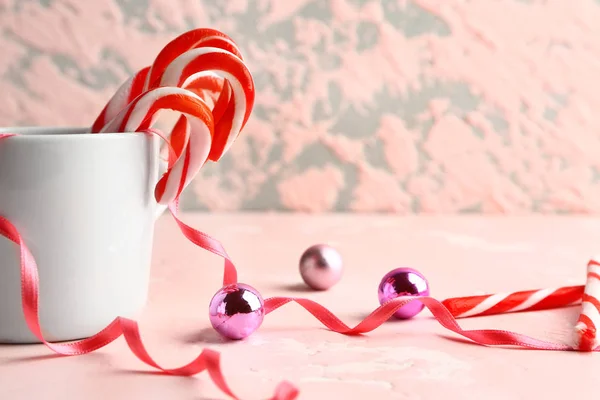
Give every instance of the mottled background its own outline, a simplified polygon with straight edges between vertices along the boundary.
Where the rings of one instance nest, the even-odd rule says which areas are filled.
[[[180,32],[196,27],[213,27],[228,33],[240,44],[258,87],[256,110],[242,137],[222,161],[206,167],[187,191],[184,205],[188,208],[223,210],[248,209],[420,213],[484,212],[489,213],[555,213],[600,211],[600,121],[595,110],[600,103],[600,2],[591,0],[504,1],[472,0],[363,1],[359,0],[104,0],[100,1],[58,0],[0,0],[0,125],[89,125],[120,83],[136,70],[150,63],[162,46]]]

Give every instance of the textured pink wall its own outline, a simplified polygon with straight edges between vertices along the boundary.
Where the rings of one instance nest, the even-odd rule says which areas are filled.
[[[503,1],[473,0],[362,1],[358,0],[231,0],[223,2],[191,0],[108,0],[104,1],[0,0],[0,125],[47,124],[90,124],[109,96],[130,73],[148,64],[157,51],[176,34],[193,27],[216,27],[237,39],[255,76],[258,90],[257,108],[244,134],[222,162],[207,167],[186,195],[187,208],[234,209],[286,209],[318,212],[329,210],[447,213],[479,211],[493,213],[561,212],[600,212],[600,120],[594,111],[600,102],[600,5],[592,0]]]

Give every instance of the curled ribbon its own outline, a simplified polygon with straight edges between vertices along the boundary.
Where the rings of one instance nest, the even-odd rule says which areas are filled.
[[[123,317],[118,317],[104,329],[93,336],[86,339],[68,343],[51,343],[45,340],[40,327],[38,303],[39,293],[39,281],[37,264],[18,230],[7,218],[0,216],[0,234],[17,245],[20,252],[20,267],[22,308],[27,325],[33,334],[51,350],[58,354],[68,356],[81,355],[93,352],[109,344],[123,335],[132,353],[144,363],[166,374],[184,376],[191,376],[206,371],[216,386],[224,393],[234,399],[240,399],[233,392],[227,383],[221,369],[219,352],[206,348],[195,359],[183,366],[171,369],[162,367],[150,356],[143,343],[137,322]],[[295,302],[305,309],[329,329],[335,332],[347,335],[356,335],[372,331],[384,323],[400,308],[414,301],[422,302],[431,312],[436,320],[445,328],[478,344],[488,346],[511,346],[541,350],[568,351],[576,350],[572,346],[544,341],[517,333],[503,330],[463,330],[449,310],[439,301],[432,297],[423,297],[403,296],[392,300],[380,306],[353,328],[349,327],[325,307],[309,299],[288,297],[273,297],[265,300],[265,313],[270,313],[291,302]],[[208,235],[185,224],[178,216],[178,203],[177,199],[169,204],[169,210],[183,235],[195,245],[223,258],[224,262],[223,285],[237,283],[237,271],[231,259],[220,242]],[[285,380],[277,385],[271,400],[294,400],[300,393],[295,386]],[[0,135],[0,139],[9,138],[12,134]],[[150,130],[148,132],[162,137],[158,132]],[[592,351],[600,351],[599,345]]]

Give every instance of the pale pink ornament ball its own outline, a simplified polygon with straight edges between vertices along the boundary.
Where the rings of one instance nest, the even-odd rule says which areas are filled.
[[[327,290],[337,283],[341,279],[343,267],[343,263],[342,258],[338,251],[332,247],[324,244],[319,244],[309,247],[302,255],[299,262],[299,269],[303,280],[309,287],[315,290]]]

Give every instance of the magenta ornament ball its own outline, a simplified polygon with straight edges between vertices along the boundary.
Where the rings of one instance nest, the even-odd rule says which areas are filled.
[[[324,244],[319,244],[309,247],[302,255],[299,262],[299,268],[302,279],[309,287],[315,290],[327,290],[337,283],[341,279],[343,267],[343,263],[342,258],[338,251],[332,247]]]
[[[378,288],[378,298],[381,305],[397,297],[410,295],[417,296],[429,296],[430,292],[428,282],[424,276],[419,272],[410,268],[397,268],[386,274],[381,281]],[[394,317],[401,319],[408,319],[413,317],[423,310],[424,306],[421,302],[415,301],[400,308],[394,313]]]
[[[240,283],[228,285],[220,289],[213,297],[210,303],[209,310],[209,315],[210,321],[213,327],[218,333],[227,338],[237,340],[246,338],[259,328],[263,321],[265,313],[263,299],[259,292],[251,286]]]

